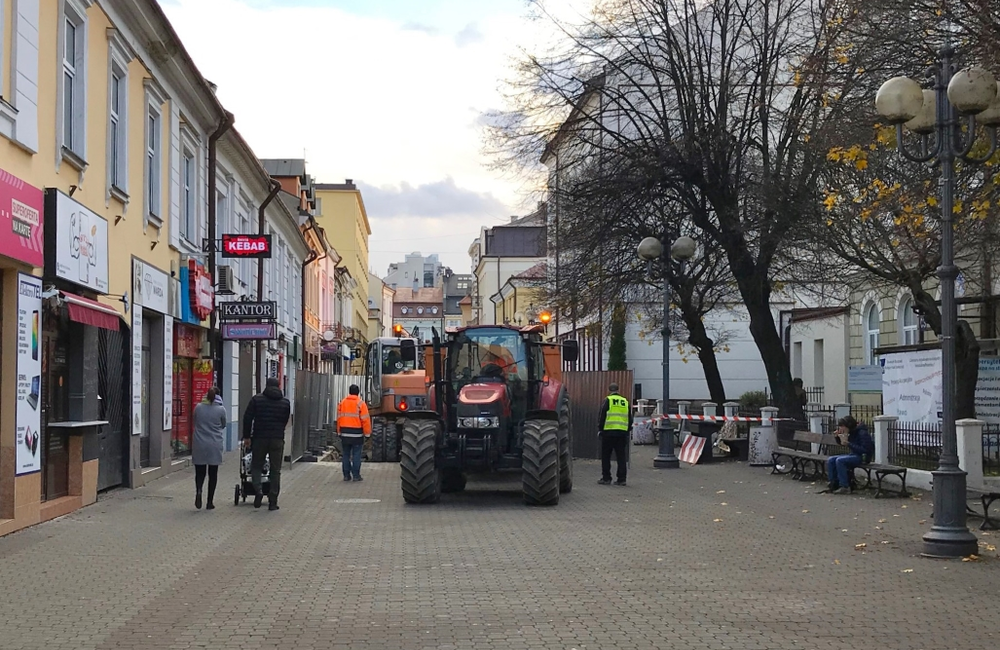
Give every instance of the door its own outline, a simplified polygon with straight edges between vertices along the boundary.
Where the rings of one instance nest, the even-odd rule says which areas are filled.
[[[364,377],[368,408],[380,408],[382,401],[381,373],[382,369],[381,360],[382,354],[380,341],[376,340],[369,344],[364,361]]]
[[[127,452],[130,433],[128,429],[129,417],[126,410],[131,408],[129,386],[131,380],[127,337],[123,332],[99,329],[99,376],[100,418],[110,423],[100,428],[99,436],[99,460],[98,491],[105,490],[122,485],[125,481]]]

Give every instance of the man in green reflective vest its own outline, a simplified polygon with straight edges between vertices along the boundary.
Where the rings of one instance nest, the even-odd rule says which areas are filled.
[[[617,480],[614,485],[626,486],[627,470],[627,454],[630,431],[633,421],[633,414],[628,400],[619,394],[619,388],[617,384],[611,384],[609,388],[610,393],[603,404],[600,414],[600,433],[602,444],[602,477],[599,483],[603,485],[611,485],[611,456],[613,451],[617,462]]]

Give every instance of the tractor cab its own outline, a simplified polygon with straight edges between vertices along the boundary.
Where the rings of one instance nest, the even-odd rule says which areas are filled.
[[[423,396],[426,390],[424,374],[421,360],[411,358],[405,361],[401,352],[403,341],[411,342],[415,339],[404,339],[389,337],[380,337],[371,342],[367,349],[364,362],[365,395],[369,408],[373,409],[379,414],[391,414],[403,412],[410,408],[420,408],[424,407]]]

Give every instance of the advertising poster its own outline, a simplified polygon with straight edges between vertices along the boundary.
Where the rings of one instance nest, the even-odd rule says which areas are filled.
[[[172,418],[172,427],[175,450],[178,454],[190,451],[191,447],[191,414],[196,403],[192,403],[193,399],[191,383],[191,362],[186,359],[178,359],[173,362],[173,402],[175,407]]]
[[[61,192],[55,192],[55,213],[57,217],[57,226],[55,234],[55,273],[58,277],[91,289],[98,293],[107,294],[109,286],[108,263],[108,225],[106,220]]]
[[[927,423],[940,421],[942,387],[941,366],[941,350],[930,350],[903,352],[884,355],[882,391],[884,415],[896,415],[902,422]]]
[[[143,377],[142,366],[142,333],[143,325],[142,308],[137,305],[133,304],[132,311],[132,435],[140,435],[142,431],[142,381]]]
[[[192,401],[195,405],[203,401],[208,391],[212,387],[213,381],[213,368],[211,360],[203,359],[193,360],[192,385]]]
[[[991,424],[1000,424],[1000,357],[981,357],[979,361],[979,372],[975,397],[977,418]]]
[[[174,324],[172,318],[165,316],[163,320],[163,418],[163,430],[168,431],[172,429],[173,398],[173,328]]]
[[[17,375],[15,423],[16,433],[16,476],[41,471],[41,353],[42,279],[18,273],[17,355],[16,360]]]

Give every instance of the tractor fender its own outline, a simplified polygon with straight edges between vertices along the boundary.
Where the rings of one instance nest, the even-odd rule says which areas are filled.
[[[537,409],[526,412],[525,420],[541,420],[558,421],[559,417],[558,411],[546,409]]]
[[[559,411],[561,398],[565,392],[565,386],[559,380],[551,380],[541,387],[539,397],[539,408],[545,410]]]

